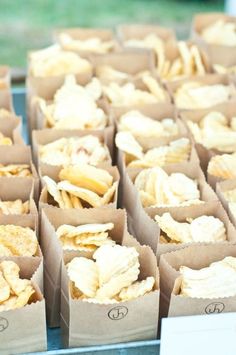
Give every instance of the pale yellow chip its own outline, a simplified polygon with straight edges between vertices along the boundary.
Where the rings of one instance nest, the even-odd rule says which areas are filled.
[[[236,153],[232,154],[229,154],[217,155],[211,158],[209,162],[207,170],[208,174],[224,179],[232,179],[236,177]]]
[[[153,289],[155,281],[154,277],[150,276],[152,277],[147,277],[145,280],[139,281],[134,282],[133,284],[125,288],[123,288],[119,294],[119,298],[122,302],[137,298],[138,297],[142,296],[147,293],[151,291]]]
[[[54,180],[47,176],[44,176],[43,179],[46,184],[47,188],[47,189],[49,193],[54,199],[58,204],[60,208],[65,208],[65,204],[63,200],[62,196],[58,188],[58,186],[56,182]]]
[[[71,281],[73,281],[76,287],[77,288],[84,294],[88,297],[94,298],[93,297],[95,296],[98,285],[99,280],[98,277],[98,270],[97,266],[95,262],[89,259],[82,257],[77,257],[73,259],[72,260],[72,261],[67,264],[67,269],[68,275]]]
[[[91,190],[99,195],[103,195],[108,189],[112,184],[113,178],[106,170],[97,168],[86,164],[78,164],[74,166],[70,166],[63,168],[60,172],[59,176],[61,180],[66,180],[75,185],[79,187]]]
[[[0,176],[10,176],[27,177],[31,177],[32,175],[32,173],[28,164],[10,164],[6,165],[0,164]]]
[[[0,270],[1,268],[4,277],[10,287],[12,292],[16,295],[19,296],[21,292],[23,292],[31,283],[29,280],[25,279],[20,279],[19,276],[20,269],[18,265],[14,262],[12,261],[2,261],[0,265]]]
[[[34,231],[28,227],[24,227],[13,225],[0,225],[0,244],[1,244],[10,250],[13,255],[18,256],[34,256],[37,252],[38,246],[38,242],[37,237]]]
[[[0,304],[5,301],[10,297],[10,293],[11,291],[10,287],[8,283],[4,277],[3,273],[0,269]]]

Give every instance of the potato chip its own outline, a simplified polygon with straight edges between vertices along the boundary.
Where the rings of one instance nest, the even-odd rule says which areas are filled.
[[[198,123],[194,123],[190,121],[187,121],[187,124],[190,130],[193,135],[196,142],[201,144],[210,149],[217,149],[223,152],[232,152],[236,151],[236,133],[234,129],[233,117],[228,124],[227,119],[222,113],[213,111],[208,114],[202,118],[202,120]]]
[[[29,205],[29,201],[27,201],[23,202],[22,200],[18,199],[14,201],[4,201],[0,200],[0,212],[7,215],[12,214],[18,214],[16,215],[24,214],[28,214],[29,212],[30,207]]]
[[[31,177],[32,175],[30,168],[28,164],[12,164],[6,165],[0,164],[0,176],[12,176],[27,177]]]
[[[208,166],[207,170],[208,174],[224,179],[231,179],[235,177],[236,177],[236,153],[232,154],[226,154],[213,156],[210,160]]]
[[[236,24],[233,22],[227,21],[220,19],[215,22],[204,28],[201,33],[202,38],[208,43],[212,44],[228,46],[235,46],[236,44]]]
[[[71,37],[68,33],[62,32],[59,35],[59,41],[62,47],[67,50],[76,51],[84,51],[97,53],[104,54],[113,50],[115,46],[115,41],[111,39],[112,40],[105,40],[99,37],[82,38],[80,39]]]
[[[195,270],[185,266],[181,266],[179,271],[182,276],[182,281],[180,294],[181,296],[197,298],[222,298],[235,296],[236,292],[236,278],[235,257],[227,257],[222,260],[213,263],[208,267],[206,267],[199,270]]]
[[[4,136],[3,133],[0,132],[0,145],[12,145],[13,143],[11,139],[12,138],[6,137]]]
[[[38,241],[35,232],[31,229],[27,227],[23,227],[14,225],[0,225],[0,244],[1,244],[10,250],[13,255],[18,256],[33,256],[36,254],[38,247]]]
[[[143,157],[143,152],[142,154],[143,149],[141,145],[137,142],[131,133],[127,131],[128,132],[119,132],[116,134],[115,141],[117,148],[118,148],[122,151],[126,152],[126,153],[130,154],[136,158],[142,159]]]
[[[119,297],[122,302],[137,298],[138,297],[142,296],[147,293],[151,291],[152,291],[155,281],[154,277],[147,277],[147,278],[141,281],[137,281],[131,285],[125,288],[123,288],[119,294]]]
[[[175,103],[178,108],[185,109],[200,109],[209,108],[212,106],[220,104],[227,101],[232,97],[233,91],[233,85],[228,85],[218,84],[210,85],[202,84],[199,82],[190,81],[182,84],[174,93],[174,97]]]
[[[99,283],[98,274],[98,270],[97,266],[95,262],[89,259],[82,257],[77,257],[71,260],[67,265],[67,269],[68,275],[71,281],[73,281],[76,287],[77,288],[88,297],[94,298],[93,297],[95,296]]]
[[[236,67],[235,65],[227,67],[224,66],[219,64],[213,64],[214,71],[219,74],[234,74],[232,75],[236,74]]]
[[[65,191],[63,190],[59,193],[61,193],[61,196],[64,204],[64,208],[73,208],[72,201],[71,203],[70,195]]]
[[[54,199],[58,204],[60,208],[65,208],[65,204],[63,200],[62,196],[60,192],[57,184],[54,180],[47,176],[43,176],[43,180],[46,184],[47,190],[48,192]]]
[[[1,244],[0,245],[0,257],[10,256],[14,255],[11,251],[10,249],[5,246]]]
[[[17,296],[13,296],[11,295],[8,299],[1,303],[0,304],[0,312],[11,310],[15,308],[15,304],[17,299]]]
[[[161,216],[156,215],[155,219],[161,229],[166,235],[170,241],[181,243],[202,242],[217,242],[226,240],[226,230],[222,221],[214,216],[201,216],[191,220],[187,218],[188,223],[184,222],[178,222],[174,220],[170,213],[165,213]]]
[[[181,173],[173,173],[169,176],[162,168],[158,167],[153,167],[155,168],[144,169],[137,175],[135,179],[134,184],[138,191],[140,195],[141,201],[143,203],[143,207],[156,206],[181,206],[199,203],[200,193],[197,186],[197,182],[189,178],[185,175]]]
[[[166,118],[161,121],[158,121],[144,115],[141,112],[135,110],[129,111],[120,117],[118,124],[118,131],[128,131],[137,139],[140,137],[148,138],[155,137],[167,137],[177,135],[179,131],[177,123],[171,118]]]
[[[8,283],[5,279],[1,270],[0,271],[0,304],[6,300],[10,297],[10,287]]]
[[[67,51],[63,51],[58,45],[53,45],[49,47],[39,51],[35,51],[30,54],[29,71],[32,76],[41,77],[47,77],[60,75],[82,73],[91,71],[92,67],[89,61],[83,58],[72,52]]]
[[[74,165],[79,162],[96,166],[97,165],[108,160],[110,155],[108,149],[105,145],[101,143],[98,137],[90,135],[85,135],[87,136],[79,137],[61,138],[51,143],[44,145],[39,145],[39,154],[40,160],[44,163],[51,165]]]
[[[77,165],[64,167],[60,172],[59,175],[60,180],[65,180],[79,187],[91,190],[99,195],[103,195],[111,186],[113,181],[113,177],[106,170],[97,168],[86,164],[78,163]]]
[[[29,280],[25,279],[20,279],[19,276],[20,269],[18,265],[15,262],[11,261],[2,261],[0,265],[0,269],[6,281],[9,285],[11,290],[15,295],[19,296],[31,283]]]
[[[68,75],[65,80],[65,82],[61,88],[56,92],[52,103],[48,103],[43,99],[37,99],[38,104],[44,116],[46,121],[45,123],[47,127],[53,127],[59,129],[102,129],[106,127],[107,123],[107,118],[104,111],[98,107],[96,100],[98,100],[102,93],[100,82],[94,77],[91,82],[85,86],[78,85],[74,76]]]

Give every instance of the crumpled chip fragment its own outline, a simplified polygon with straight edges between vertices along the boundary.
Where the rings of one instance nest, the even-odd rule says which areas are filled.
[[[232,153],[234,154],[225,154],[213,156],[210,160],[208,166],[207,170],[208,174],[212,175],[219,178],[226,179],[232,179],[236,177],[236,153]]]
[[[201,33],[202,38],[208,43],[212,44],[228,46],[235,46],[236,44],[236,23],[230,21],[226,21],[222,19],[219,19],[203,29]]]

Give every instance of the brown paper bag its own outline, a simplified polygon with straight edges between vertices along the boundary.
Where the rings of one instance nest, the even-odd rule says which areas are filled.
[[[175,40],[175,32],[171,29],[154,25],[132,24],[123,24],[119,26],[118,26],[116,30],[117,30],[117,34],[119,39],[123,45],[125,45],[124,41],[131,39],[143,39],[150,34],[154,34],[159,37],[165,42],[169,40]]]
[[[110,237],[120,243],[127,228],[126,214],[124,210],[118,210],[106,208],[75,210],[65,210],[52,208],[42,209],[41,228],[41,239],[40,241],[44,256],[45,272],[45,295],[47,302],[47,318],[49,326],[52,327],[58,326],[60,321],[60,311],[61,263],[63,256],[63,252],[61,244],[58,239],[55,232],[59,226],[63,224],[78,225],[90,223],[106,223],[110,222],[114,223],[114,229],[110,231]],[[89,256],[91,253],[71,251],[64,251],[65,255],[71,255]]]
[[[27,106],[28,128],[30,133],[33,129],[42,128],[37,126],[36,113],[35,101],[35,97],[40,97],[46,100],[52,100],[55,93],[63,84],[65,80],[66,75],[59,76],[54,76],[45,78],[28,76],[26,80],[27,97],[26,100]],[[92,76],[92,72],[81,74],[76,74],[75,76],[78,83],[82,85],[86,84],[91,80]]]
[[[33,180],[34,186],[34,198],[37,203],[39,192],[39,180],[37,172],[34,165],[32,161],[31,150],[29,146],[27,146],[16,144],[18,145],[8,146],[0,146],[0,164],[6,165],[11,164],[28,164],[32,173],[32,177],[27,177],[24,179],[29,179],[29,182]],[[18,181],[19,177],[8,177],[8,179],[13,179],[11,180],[15,182],[16,186]]]
[[[95,55],[91,56],[91,61],[93,64],[95,72],[95,75],[99,77],[99,70],[101,66],[108,66],[115,70],[119,71],[123,73],[127,74],[127,78],[118,80],[119,83],[121,84],[128,80],[132,80],[136,77],[143,72],[152,72],[153,67],[154,63],[153,62],[153,58],[150,53],[151,52],[133,50],[123,50],[119,52],[102,55]],[[106,80],[102,78],[100,80],[106,84],[112,81],[117,81],[117,78]]]
[[[74,347],[79,346],[103,344],[123,342],[139,340],[155,339],[157,335],[158,317],[158,305],[159,287],[158,274],[155,257],[150,248],[146,246],[140,246],[129,234],[124,234],[123,239],[121,244],[127,246],[134,246],[139,253],[140,269],[140,280],[144,279],[148,276],[153,276],[156,281],[154,291],[136,299],[116,304],[102,305],[85,302],[71,298],[69,291],[69,280],[65,265],[73,259],[76,255],[64,255],[64,261],[62,264],[61,283],[62,281],[61,306],[61,322],[63,343],[64,347]],[[99,327],[94,326],[99,320]],[[142,312],[143,317],[139,317]]]
[[[12,112],[10,117],[5,117],[3,114],[2,118],[0,114],[0,132],[3,133],[4,136],[8,137],[12,140],[13,144],[25,144],[23,137],[21,135],[21,131],[22,127],[21,123],[22,121],[21,117],[17,116]]]
[[[235,23],[235,17],[227,15],[223,13],[199,13],[193,18],[192,27],[192,36],[193,40],[207,52],[212,63],[215,64],[219,64],[227,67],[235,64],[236,48],[235,46],[231,46],[212,44],[206,42],[201,36],[201,32],[207,27],[211,25],[219,20],[223,20],[227,22],[231,22]]]
[[[232,100],[231,102],[221,104],[214,107],[214,109],[210,108],[209,109],[193,110],[185,110],[180,112],[180,117],[184,122],[187,127],[187,121],[191,121],[199,124],[202,119],[208,114],[214,111],[221,112],[226,118],[229,125],[232,119],[236,114],[236,108],[235,110],[236,101]],[[225,153],[216,149],[208,149],[201,144],[196,142],[195,146],[200,160],[200,165],[206,175],[207,173],[207,167],[210,159],[215,155]],[[192,139],[195,141],[194,137],[189,128],[187,128]]]
[[[108,147],[110,155],[109,159],[101,164],[99,166],[110,166],[114,158],[113,152],[114,150],[113,140],[114,138],[114,127],[110,126],[105,130],[95,130],[97,131],[91,130],[65,130],[53,129],[33,130],[32,135],[33,155],[35,163],[38,167],[40,165],[39,148],[40,145],[45,145],[52,142],[64,137],[68,138],[71,137],[82,137],[88,135],[92,135],[98,137],[100,141]]]
[[[223,242],[215,243],[224,245],[228,243],[236,242],[236,233],[235,229],[231,223],[227,214],[219,201],[209,201],[202,205],[194,205],[186,207],[180,207],[176,208],[171,211],[171,216],[178,222],[186,222],[186,218],[190,218],[194,219],[204,215],[209,216],[213,216],[220,219],[224,224],[226,231],[226,235],[227,241]],[[200,243],[163,243],[158,240],[158,246],[156,255],[158,260],[162,254],[177,250],[194,244],[195,245]],[[156,207],[148,210],[148,214],[150,218],[154,219],[156,215],[162,216],[164,213],[169,212],[167,208],[160,208]],[[162,234],[162,232],[159,233]]]
[[[61,167],[47,165],[42,163],[39,170],[39,174],[41,181],[41,191],[39,199],[39,211],[44,207],[53,206],[57,205],[53,198],[49,195],[46,187],[44,182],[42,178],[44,176],[48,176],[58,183],[59,179],[59,173],[61,169]],[[113,182],[118,182],[118,186],[114,195],[113,199],[108,205],[104,205],[104,208],[108,206],[112,208],[116,208],[117,204],[118,196],[118,192],[120,176],[117,167],[113,166],[108,166],[103,169],[107,171],[112,175],[113,179]]]
[[[177,89],[182,85],[187,82],[194,81],[194,82],[198,82],[204,85],[214,85],[218,84],[227,85],[227,86],[231,85],[231,95],[230,100],[227,101],[227,103],[230,103],[231,101],[236,99],[236,89],[228,75],[220,74],[207,74],[204,76],[192,76],[187,78],[166,83],[166,86],[169,93],[172,98],[173,102],[175,101],[174,96]],[[218,105],[215,105],[209,108],[213,110],[217,109]],[[181,111],[186,111],[186,109],[179,107],[177,108]],[[199,107],[196,111],[201,109],[201,107]],[[189,110],[188,108],[187,111]]]
[[[230,179],[232,180],[227,180],[220,182],[219,181],[216,185],[216,192],[220,200],[228,214],[232,223],[236,228],[236,217],[231,211],[229,207],[229,203],[228,202],[224,196],[224,192],[227,192],[225,191],[236,189],[236,179]]]
[[[221,245],[215,244],[213,245],[193,245],[186,248],[162,255],[160,261],[161,289],[161,305],[162,315],[171,317],[174,316],[181,316],[203,314],[209,314],[225,312],[235,312],[236,308],[236,300],[235,296],[222,298],[196,298],[184,297],[179,295],[181,278],[178,270],[180,266],[187,266],[194,269],[200,269],[208,266],[212,263],[223,259],[227,256],[231,256],[236,257],[236,248],[235,244],[224,245],[224,247]]]
[[[89,59],[91,55],[92,55],[97,52],[95,51],[83,50],[75,49],[74,47],[63,45],[62,41],[60,39],[60,34],[64,33],[70,36],[72,39],[77,40],[83,41],[95,38],[99,38],[102,42],[108,42],[113,41],[114,45],[109,52],[117,51],[120,47],[119,44],[116,39],[113,31],[109,29],[101,28],[84,28],[78,27],[76,28],[61,28],[54,31],[54,35],[53,36],[55,41],[60,44],[64,50],[68,50],[73,51],[77,53],[81,56],[85,58]]]
[[[36,291],[34,298],[34,302],[18,309],[0,312],[0,350],[1,354],[9,354],[44,351],[47,349],[46,321],[45,308],[45,301],[42,294],[43,268],[43,262],[34,258],[15,257],[17,258],[0,258],[0,262],[7,259],[16,262],[20,268],[20,274],[22,278],[31,279],[33,285]]]
[[[27,178],[21,177],[17,178],[17,183],[16,185],[15,180],[7,177],[0,177],[0,200],[5,201],[13,201],[19,199],[23,202],[29,201],[29,214],[35,216],[37,222],[38,217],[38,213],[37,208],[35,202],[33,198],[34,190],[34,184],[32,180]]]

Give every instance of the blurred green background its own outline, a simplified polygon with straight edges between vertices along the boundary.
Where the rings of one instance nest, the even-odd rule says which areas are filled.
[[[52,29],[58,27],[80,26],[93,27],[109,27],[113,28],[120,23],[156,23],[165,26],[169,26],[175,29],[180,38],[187,38],[192,17],[196,12],[215,11],[223,11],[224,4],[224,0],[113,0],[0,0],[0,64],[5,63],[17,67],[21,67],[26,65],[26,52],[31,49],[41,48],[51,43],[51,37]]]

